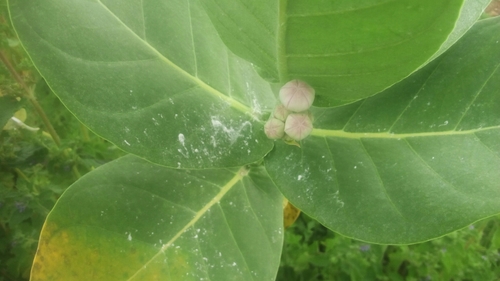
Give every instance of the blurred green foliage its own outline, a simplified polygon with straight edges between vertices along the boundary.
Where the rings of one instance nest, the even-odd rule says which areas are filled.
[[[314,220],[302,214],[292,227],[288,228],[285,234],[285,243],[277,280],[281,281],[338,280],[389,280],[393,281],[406,280],[416,281],[433,280],[457,280],[485,281],[500,280],[500,217],[495,217],[479,222],[461,230],[438,239],[419,244],[399,246],[371,244],[350,239],[330,231]]]
[[[3,121],[0,128],[0,281],[27,280],[37,245],[39,235],[45,218],[63,191],[76,180],[84,174],[99,166],[124,154],[109,143],[90,132],[66,109],[51,91],[33,67],[28,57],[21,47],[8,20],[6,4],[3,0],[0,4],[0,49],[5,54],[29,87],[33,88],[38,101],[48,116],[50,121],[61,138],[61,146],[57,146],[44,128],[44,124],[28,102],[25,102],[23,89],[14,80],[5,66],[0,62],[0,90],[1,102],[10,101],[17,98],[21,101],[18,105],[26,110],[25,124],[40,129],[34,132],[13,125],[9,130],[1,130],[4,126]]]
[[[28,86],[33,88],[38,100],[61,139],[61,145],[57,146],[44,128],[44,124],[28,102],[22,98],[25,94],[4,66],[0,63],[0,96],[11,99],[20,98],[19,106],[26,109],[27,115],[25,123],[40,130],[35,132],[19,128],[0,131],[0,281],[27,280],[42,226],[45,218],[66,188],[87,172],[124,154],[113,145],[90,132],[65,108],[39,76],[21,47],[8,20],[6,1],[0,0],[0,46]],[[332,232],[306,216],[302,214],[295,224],[286,231],[284,249],[277,280],[285,281],[302,280],[489,280],[499,280],[500,218],[496,217],[475,224],[470,227],[435,240],[415,245],[401,246],[375,245],[353,240]]]
[[[27,278],[36,249],[38,237],[46,216],[64,190],[82,175],[103,164],[124,154],[109,143],[91,133],[77,121],[51,93],[38,93],[38,99],[48,114],[50,120],[61,137],[61,146],[57,147],[48,134],[43,131],[43,125],[33,111],[26,107],[28,117],[25,122],[32,127],[41,127],[40,131],[34,132],[22,129],[3,130],[0,135],[0,280],[22,280],[17,278],[22,277]]]

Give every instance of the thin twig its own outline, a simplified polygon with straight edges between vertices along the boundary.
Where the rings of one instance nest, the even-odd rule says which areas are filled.
[[[15,69],[8,58],[2,50],[0,50],[0,59],[7,68],[11,74],[18,83],[25,91],[25,97],[30,101],[33,106],[35,110],[41,118],[47,129],[52,138],[58,147],[61,145],[59,136],[53,127],[50,121],[34,95],[32,90],[25,84],[22,78]]]

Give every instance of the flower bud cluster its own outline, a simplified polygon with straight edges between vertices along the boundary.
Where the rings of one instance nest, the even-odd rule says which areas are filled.
[[[286,136],[296,141],[300,141],[306,137],[311,133],[313,128],[311,115],[308,111],[314,100],[315,96],[315,92],[313,88],[304,81],[296,80],[292,80],[284,85],[280,90],[279,95],[281,104],[277,105],[270,118],[265,125],[264,129],[267,136],[272,139],[280,139]]]

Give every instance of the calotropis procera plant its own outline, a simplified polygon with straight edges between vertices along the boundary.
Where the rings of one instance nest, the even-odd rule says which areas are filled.
[[[304,81],[296,80],[292,80],[284,85],[279,92],[279,98],[281,103],[275,107],[269,119],[264,126],[264,130],[269,139],[278,139],[283,138],[290,141],[299,141],[307,137],[312,131],[313,127],[311,113],[307,110],[312,106],[315,96],[315,92],[313,88]]]
[[[31,280],[274,280],[283,243],[282,196],[309,215],[342,235],[377,243],[414,243],[440,236],[500,212],[500,70],[500,18],[477,21],[488,0],[357,1],[179,0],[118,1],[114,0],[8,0],[11,19],[24,47],[48,84],[70,111],[92,130],[131,154],[86,174],[63,194],[45,222],[32,271]],[[315,91],[315,102],[309,110],[314,119],[314,129],[296,145],[266,137],[263,126],[275,108],[280,87],[295,79],[308,83]]]

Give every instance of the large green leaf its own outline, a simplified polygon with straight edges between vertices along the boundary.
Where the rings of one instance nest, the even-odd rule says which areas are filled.
[[[441,57],[407,79],[378,95],[347,106],[331,109],[317,109],[313,112],[316,117],[312,136],[301,142],[301,148],[277,142],[275,149],[266,157],[266,166],[274,181],[292,203],[333,230],[355,238],[378,243],[412,243],[436,237],[465,226],[472,222],[500,212],[500,18],[481,21]]]
[[[260,78],[249,64],[230,53],[218,36],[204,12],[195,1],[184,0],[162,1],[74,0],[42,0],[38,1],[12,0],[9,5],[12,20],[18,34],[34,63],[51,88],[77,117],[94,131],[123,149],[157,163],[172,167],[192,168],[223,167],[237,166],[261,159],[272,147],[272,142],[264,136],[261,115],[275,105],[274,97],[269,84]]]
[[[246,0],[201,0],[211,19],[227,46],[238,55],[256,64],[262,75],[270,81],[283,83],[295,78],[305,80],[315,88],[317,95],[316,106],[330,106],[370,96],[381,91],[407,76],[429,60],[446,49],[469,29],[490,1],[486,0],[402,0],[398,1],[378,0],[353,1],[349,0],[334,1],[328,0],[315,1],[303,0],[290,1]]]
[[[154,165],[133,156],[127,156],[99,168],[83,177],[65,192],[49,215],[43,229],[32,271],[32,280],[54,281],[61,280],[183,280],[273,280],[277,272],[283,240],[282,197],[262,167],[251,169],[247,167],[232,171],[223,169],[194,171],[176,170]]]

